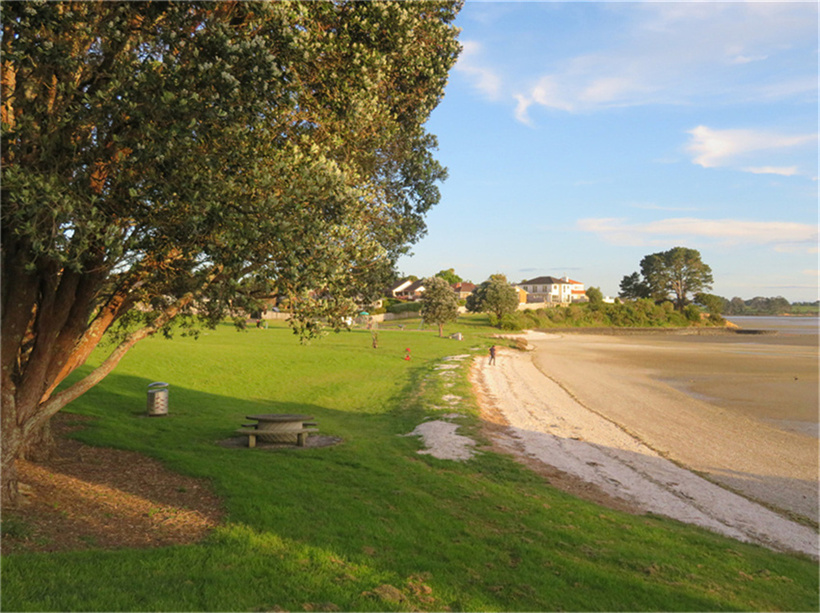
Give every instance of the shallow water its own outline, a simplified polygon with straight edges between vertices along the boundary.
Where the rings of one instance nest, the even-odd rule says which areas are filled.
[[[643,335],[627,336],[598,345],[594,352],[608,359],[650,371],[653,377],[691,396],[745,416],[755,418],[788,431],[818,437],[819,414],[817,318],[759,317],[731,318],[746,330],[768,330],[771,334],[731,334],[712,336],[686,335]]]
[[[745,330],[765,330],[777,332],[781,334],[796,335],[818,335],[818,328],[820,325],[820,319],[817,317],[761,316],[729,316],[724,318]]]

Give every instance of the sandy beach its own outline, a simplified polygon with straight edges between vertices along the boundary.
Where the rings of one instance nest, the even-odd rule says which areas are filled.
[[[741,540],[759,543],[775,549],[818,555],[818,534],[805,523],[818,524],[818,366],[816,341],[789,338],[675,337],[652,335],[617,336],[580,334],[547,334],[531,332],[524,335],[532,351],[500,350],[495,367],[482,357],[472,372],[485,411],[501,417],[507,427],[496,429],[496,443],[514,453],[588,484],[636,511],[654,513],[696,524]]]

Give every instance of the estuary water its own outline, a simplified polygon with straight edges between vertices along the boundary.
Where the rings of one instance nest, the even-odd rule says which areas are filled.
[[[747,330],[764,330],[777,332],[781,334],[794,335],[811,335],[818,336],[818,328],[820,325],[820,319],[816,317],[784,316],[729,316],[724,318],[737,325],[741,328]]]

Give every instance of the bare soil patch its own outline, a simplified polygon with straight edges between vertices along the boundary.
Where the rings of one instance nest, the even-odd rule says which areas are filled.
[[[58,414],[51,422],[58,448],[54,458],[44,463],[17,462],[24,502],[19,508],[3,511],[2,549],[4,553],[24,551],[44,551],[49,552],[95,548],[104,549],[158,547],[198,542],[220,523],[225,514],[221,501],[211,490],[208,482],[172,472],[156,461],[134,452],[87,446],[66,436],[81,427],[87,419],[79,416]]]

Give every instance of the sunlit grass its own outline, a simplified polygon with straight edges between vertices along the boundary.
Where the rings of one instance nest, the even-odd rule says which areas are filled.
[[[477,316],[447,327],[446,333],[462,331],[466,340],[439,339],[435,331],[408,324],[404,330],[381,328],[377,350],[367,329],[330,335],[305,347],[283,325],[237,333],[228,325],[194,339],[150,339],[137,346],[110,377],[71,406],[69,410],[98,417],[89,429],[76,434],[88,443],[135,450],[157,458],[179,472],[209,479],[224,501],[229,516],[224,524],[203,544],[150,550],[93,551],[3,556],[3,610],[142,610],[165,611],[226,610],[629,610],[818,610],[817,564],[800,557],[778,554],[665,519],[631,516],[581,501],[554,489],[510,459],[482,449],[471,461],[455,462],[417,454],[421,442],[405,435],[423,421],[457,410],[462,431],[481,441],[478,414],[466,379],[470,360],[444,361],[447,356],[486,352],[493,331]],[[326,448],[275,450],[220,447],[249,413],[294,412],[314,415],[322,433],[342,438],[342,444]],[[145,418],[146,388],[152,380],[170,383],[170,408],[168,417]]]

